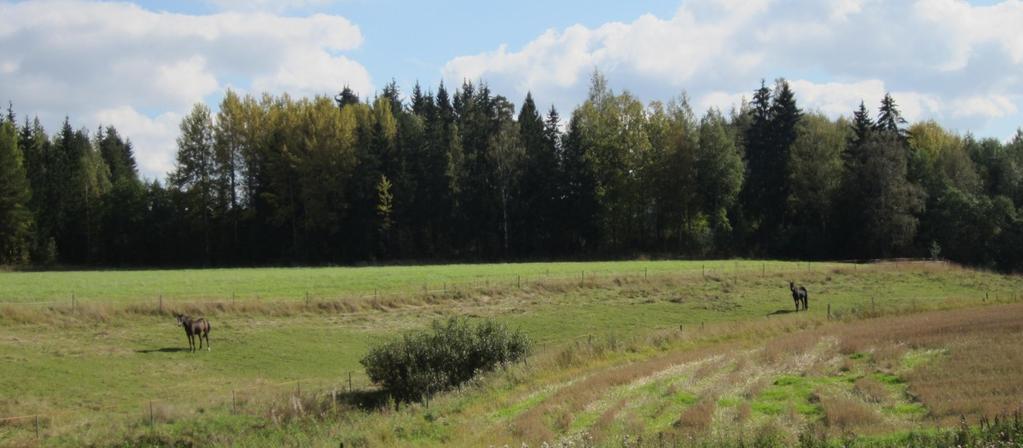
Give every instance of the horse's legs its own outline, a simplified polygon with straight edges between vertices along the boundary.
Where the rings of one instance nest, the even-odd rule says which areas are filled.
[[[196,334],[196,338],[198,339],[198,348],[201,352],[201,350],[203,346],[203,340],[202,333],[200,332]]]
[[[208,331],[204,333],[204,336],[206,340],[206,343],[207,351],[211,351],[211,346],[208,337]]]
[[[188,336],[190,348],[190,352],[194,352],[195,350],[195,346],[194,335],[190,333],[189,332]]]

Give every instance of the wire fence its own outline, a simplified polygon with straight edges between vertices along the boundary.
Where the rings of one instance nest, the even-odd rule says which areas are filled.
[[[233,292],[230,296],[200,297],[171,297],[155,292],[146,299],[105,300],[92,298],[82,299],[72,290],[64,300],[27,301],[0,301],[0,307],[26,307],[57,308],[74,312],[84,306],[148,307],[162,313],[173,307],[237,306],[250,304],[313,305],[324,302],[369,301],[443,295],[571,285],[583,286],[597,286],[618,280],[709,279],[738,281],[742,279],[787,274],[797,275],[839,269],[855,272],[872,270],[878,262],[892,263],[898,270],[900,266],[932,261],[925,259],[897,259],[893,260],[846,260],[823,262],[775,262],[751,263],[747,261],[713,262],[676,270],[655,269],[621,270],[582,269],[574,272],[558,271],[500,274],[480,274],[468,279],[410,283],[401,288],[374,289],[347,293],[321,293],[307,291],[299,297],[264,297],[260,295],[242,296]]]

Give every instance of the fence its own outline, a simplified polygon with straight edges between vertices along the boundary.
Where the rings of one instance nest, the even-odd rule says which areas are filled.
[[[572,272],[507,274],[477,275],[470,279],[461,281],[423,282],[396,289],[366,291],[359,293],[325,295],[306,292],[299,298],[263,298],[257,295],[242,298],[233,292],[229,298],[225,296],[195,300],[191,298],[171,298],[155,292],[148,301],[133,300],[109,301],[88,299],[84,301],[71,291],[66,300],[0,302],[0,307],[37,307],[69,310],[73,313],[84,306],[117,306],[136,309],[151,306],[148,310],[163,313],[173,307],[208,307],[212,305],[223,307],[234,307],[255,304],[302,305],[321,305],[326,302],[370,303],[405,298],[491,291],[498,289],[518,289],[564,285],[596,286],[619,279],[641,280],[678,279],[692,279],[697,278],[734,281],[754,277],[766,277],[771,275],[811,273],[837,269],[852,270],[852,272],[868,271],[877,267],[869,263],[883,261],[895,264],[896,268],[903,264],[920,263],[928,260],[913,259],[813,262],[770,262],[752,263],[747,261],[713,262],[678,270],[649,269],[620,271],[592,269]]]

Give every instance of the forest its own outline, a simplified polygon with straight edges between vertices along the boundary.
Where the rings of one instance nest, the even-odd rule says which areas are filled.
[[[404,262],[578,259],[635,257],[672,258],[755,257],[812,259],[937,258],[1013,272],[1023,267],[1023,161],[1023,130],[1009,142],[954,133],[931,121],[907,123],[890,94],[878,106],[864,104],[838,120],[801,107],[784,78],[753,90],[751,100],[728,111],[693,112],[685,93],[666,102],[644,103],[626,91],[617,92],[595,71],[587,98],[565,119],[555,109],[540,110],[530,94],[518,106],[483,83],[465,82],[451,93],[442,82],[434,91],[416,84],[406,97],[393,80],[372,98],[361,98],[347,88],[334,97],[243,96],[228,90],[215,113],[200,102],[181,120],[175,167],[164,179],[143,179],[136,166],[132,143],[113,126],[77,130],[67,118],[54,135],[10,106],[0,123],[0,265],[35,268],[83,267],[310,265]]]

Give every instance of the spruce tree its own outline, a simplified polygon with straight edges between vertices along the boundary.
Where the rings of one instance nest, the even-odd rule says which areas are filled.
[[[186,213],[192,226],[197,229],[200,236],[201,259],[205,265],[212,262],[211,237],[215,199],[217,166],[214,151],[213,133],[214,129],[210,109],[203,104],[197,103],[189,114],[181,121],[180,128],[181,134],[177,140],[178,149],[174,171],[170,174],[168,179],[175,189],[183,193],[185,199]]]
[[[556,148],[550,134],[550,130],[537,109],[531,94],[528,93],[518,116],[519,138],[524,150],[522,172],[518,182],[518,197],[516,212],[519,232],[517,240],[518,250],[531,255],[543,254],[550,245],[552,226],[551,219],[555,212],[554,202],[556,193],[553,188],[557,173]]]
[[[25,170],[23,156],[18,144],[18,133],[13,121],[14,117],[12,113],[0,125],[0,264],[18,264],[28,262],[32,236],[33,217],[29,208],[30,192]]]
[[[346,106],[353,104],[359,104],[360,100],[357,94],[351,89],[346,85],[339,94],[335,95],[335,101],[337,104],[339,109],[342,109]]]
[[[881,102],[877,121],[874,126],[875,131],[884,134],[897,137],[905,144],[907,134],[904,128],[907,122],[902,116],[893,97],[887,92]]]

